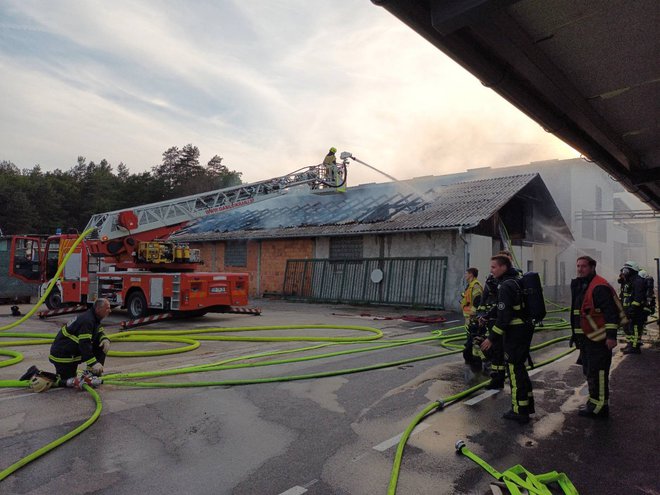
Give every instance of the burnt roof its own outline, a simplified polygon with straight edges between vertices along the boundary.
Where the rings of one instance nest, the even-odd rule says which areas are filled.
[[[524,190],[530,190],[548,217],[557,218],[569,238],[570,233],[542,179],[535,173],[451,183],[449,178],[440,176],[377,184],[367,184],[348,188],[345,193],[312,191],[301,187],[284,195],[206,217],[183,229],[173,237],[177,240],[188,241],[306,237],[448,230],[461,228],[469,230],[490,218],[512,199]]]

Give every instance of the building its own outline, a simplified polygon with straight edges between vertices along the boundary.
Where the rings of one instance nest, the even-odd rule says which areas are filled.
[[[345,193],[312,191],[304,187],[291,190],[285,195],[204,218],[178,233],[174,239],[191,243],[198,247],[209,271],[246,271],[250,274],[251,296],[274,294],[312,301],[381,304],[451,309],[459,309],[459,296],[464,286],[463,275],[467,266],[477,266],[485,279],[491,256],[511,241],[523,267],[541,267],[544,280],[556,280],[557,259],[573,239],[569,229],[543,180],[536,172],[462,181],[453,176],[425,177],[405,181],[349,187]]]
[[[444,176],[447,181],[453,182],[526,173],[538,173],[546,185],[568,226],[574,239],[560,255],[556,269],[557,280],[546,278],[546,292],[556,298],[566,300],[570,280],[575,277],[575,261],[578,256],[587,254],[597,260],[599,273],[612,282],[616,281],[620,269],[627,259],[636,261],[652,275],[656,272],[656,259],[660,254],[660,212],[652,210],[635,196],[627,191],[615,180],[594,163],[581,159],[543,161],[522,165],[499,168],[481,168],[471,169],[466,172]],[[524,267],[540,271],[543,267],[535,266]],[[551,235],[562,235],[558,232]]]

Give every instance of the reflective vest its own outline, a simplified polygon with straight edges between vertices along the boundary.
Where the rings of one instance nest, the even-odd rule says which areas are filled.
[[[475,277],[468,285],[465,291],[462,295],[461,304],[463,312],[464,317],[469,317],[475,313],[475,309],[473,306],[473,292],[476,297],[484,292],[479,281]]]
[[[606,323],[605,318],[600,308],[594,307],[593,298],[593,291],[598,286],[605,286],[611,291],[613,300],[619,310],[619,314],[621,325],[625,321],[625,317],[622,305],[615,291],[603,277],[596,274],[589,284],[585,294],[580,311],[580,326],[585,336],[594,341],[602,341],[606,339],[606,331],[609,329],[617,329],[620,325],[616,323]]]

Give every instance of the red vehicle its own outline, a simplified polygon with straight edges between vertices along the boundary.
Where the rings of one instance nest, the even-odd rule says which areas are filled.
[[[282,194],[290,187],[307,184],[314,189],[323,184],[327,187],[338,187],[344,184],[328,184],[323,179],[324,171],[320,165],[305,168],[281,177],[138,207],[133,209],[110,212],[94,215],[85,230],[92,228],[96,229],[74,251],[46,301],[48,308],[53,309],[72,304],[91,303],[100,297],[108,298],[112,305],[126,308],[131,318],[139,318],[155,312],[170,311],[185,315],[201,315],[209,311],[220,312],[228,311],[231,306],[244,306],[248,304],[248,273],[215,273],[196,271],[201,265],[199,250],[190,249],[188,245],[168,240],[169,236],[196,219]],[[31,260],[12,259],[10,275],[23,278],[28,272],[41,283],[40,294],[42,294],[56,273],[66,254],[77,238],[78,234],[60,234],[49,237],[44,241],[38,237],[14,236],[12,245],[29,242],[33,252],[41,253],[39,257],[32,255]],[[339,175],[345,178],[346,158]]]

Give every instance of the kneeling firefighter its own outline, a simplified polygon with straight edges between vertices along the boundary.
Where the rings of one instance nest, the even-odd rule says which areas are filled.
[[[110,302],[104,298],[100,298],[85,312],[62,327],[56,336],[50,350],[49,361],[54,365],[56,374],[41,371],[34,365],[19,379],[24,380],[30,380],[30,387],[37,392],[42,392],[47,390],[51,387],[65,386],[79,388],[84,384],[95,386],[102,383],[103,364],[110,347],[110,340],[105,334],[100,322],[111,313]],[[79,377],[77,373],[78,364],[82,362],[86,364],[86,369]]]

